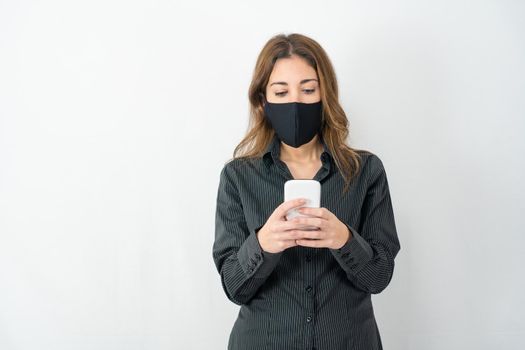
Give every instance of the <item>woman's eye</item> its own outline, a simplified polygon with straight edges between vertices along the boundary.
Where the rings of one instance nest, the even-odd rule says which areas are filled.
[[[304,92],[307,94],[311,94],[315,92],[315,89],[303,89],[303,93]],[[278,96],[283,96],[288,92],[284,91],[286,92],[276,92],[275,95]]]

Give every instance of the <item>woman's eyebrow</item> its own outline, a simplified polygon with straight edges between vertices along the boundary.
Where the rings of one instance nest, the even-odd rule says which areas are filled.
[[[300,81],[300,84],[302,84],[306,83],[310,81],[317,81],[318,83],[318,80],[314,78],[309,78],[311,79],[304,79]],[[275,84],[286,85],[288,85],[288,83],[283,81],[277,81],[279,82],[274,82],[269,85],[271,86]]]

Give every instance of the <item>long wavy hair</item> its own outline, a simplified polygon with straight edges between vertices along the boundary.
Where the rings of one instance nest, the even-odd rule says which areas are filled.
[[[302,57],[312,67],[316,70],[319,80],[321,99],[323,108],[320,134],[331,152],[345,184],[343,192],[346,192],[352,179],[358,173],[361,163],[361,158],[359,152],[369,152],[352,148],[346,143],[349,132],[349,122],[338,100],[338,88],[336,76],[331,62],[323,48],[314,40],[302,34],[293,33],[288,35],[278,34],[271,38],[263,47],[258,57],[249,89],[250,115],[247,133],[234,150],[232,159],[243,158],[249,159],[261,157],[274,136],[275,131],[265,116],[263,105],[267,85],[276,60],[280,58],[285,58],[295,55]]]

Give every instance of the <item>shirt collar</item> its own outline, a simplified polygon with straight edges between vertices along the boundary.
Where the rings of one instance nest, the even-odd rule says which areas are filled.
[[[267,167],[269,168],[271,164],[279,159],[280,154],[281,142],[276,133],[268,145],[263,155],[263,160]],[[323,146],[323,151],[320,158],[322,162],[323,166],[330,170],[330,168],[333,163],[333,156],[326,144],[321,134],[318,134],[320,142]]]

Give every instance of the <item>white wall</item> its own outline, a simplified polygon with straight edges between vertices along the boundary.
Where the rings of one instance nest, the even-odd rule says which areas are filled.
[[[350,145],[374,151],[383,161],[387,171],[401,245],[392,282],[383,293],[372,296],[385,350],[519,349],[525,346],[524,212],[525,133],[525,7],[523,1],[343,1],[259,2],[85,1],[0,1],[0,348],[4,350],[137,349],[224,349],[239,307],[226,300],[211,255],[214,233],[214,213],[219,171],[246,130],[248,113],[247,90],[255,60],[264,43],[275,33],[296,31],[313,37],[327,50],[336,68],[343,104],[351,123]]]

